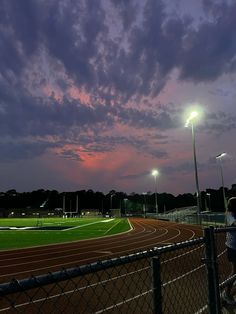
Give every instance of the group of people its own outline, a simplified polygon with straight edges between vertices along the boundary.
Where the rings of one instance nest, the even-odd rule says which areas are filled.
[[[226,244],[228,261],[231,263],[231,272],[230,277],[231,277],[236,274],[236,231],[232,230],[229,230],[226,234]],[[226,225],[230,227],[236,227],[236,197],[233,197],[228,200],[227,210],[226,213]],[[230,282],[226,287],[222,294],[222,298],[227,304],[232,305],[236,305],[236,301],[233,296],[234,294],[233,288],[235,280]]]

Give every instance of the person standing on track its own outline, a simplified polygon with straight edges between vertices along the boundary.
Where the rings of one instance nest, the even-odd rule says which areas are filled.
[[[231,272],[230,277],[236,274],[236,231],[228,231],[226,234],[226,240],[227,254],[228,260],[231,264]],[[228,200],[228,209],[226,212],[226,222],[227,226],[233,227],[234,225],[236,228],[236,197],[233,197]],[[225,290],[223,291],[222,298],[227,304],[236,305],[236,301],[233,297],[232,290],[233,285],[236,280],[236,279],[227,285]]]

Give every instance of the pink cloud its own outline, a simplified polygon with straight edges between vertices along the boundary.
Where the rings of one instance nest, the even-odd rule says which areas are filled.
[[[85,91],[84,89],[80,89],[75,86],[73,86],[68,89],[68,93],[72,99],[74,99],[78,100],[83,104],[89,104],[91,103],[91,99],[90,94]]]
[[[63,94],[61,90],[58,88],[56,88],[51,85],[47,84],[42,87],[42,90],[43,94],[49,97],[51,97],[58,101],[59,102],[61,102],[63,98]]]

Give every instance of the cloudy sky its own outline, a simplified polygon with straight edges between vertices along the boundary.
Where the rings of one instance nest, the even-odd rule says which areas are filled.
[[[71,191],[89,189],[106,193],[113,189],[117,191],[142,193],[155,190],[155,181],[149,172],[154,168],[159,169],[158,192],[167,192],[176,195],[195,191],[195,185],[191,128],[184,127],[189,112],[196,107],[202,112],[195,124],[196,148],[200,189],[221,187],[220,169],[214,157],[223,152],[228,153],[222,162],[225,186],[229,187],[236,182],[236,147],[235,143],[236,129],[236,35],[236,1],[224,0],[31,0],[0,0],[0,191],[15,189],[19,192],[40,189],[55,189],[59,191]]]

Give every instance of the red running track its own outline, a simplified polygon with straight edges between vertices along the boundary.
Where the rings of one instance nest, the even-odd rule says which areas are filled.
[[[27,278],[33,275],[45,274],[51,271],[58,271],[63,267],[68,268],[93,262],[113,257],[126,255],[135,252],[140,251],[157,246],[161,246],[193,239],[203,235],[201,227],[193,225],[177,224],[172,222],[149,219],[131,218],[129,220],[132,227],[131,231],[121,234],[113,236],[96,239],[86,240],[67,243],[13,250],[4,251],[0,251],[0,283],[9,282],[12,278],[19,279]]]

